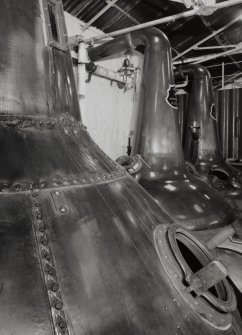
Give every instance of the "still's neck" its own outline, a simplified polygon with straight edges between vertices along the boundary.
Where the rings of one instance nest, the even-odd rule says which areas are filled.
[[[1,46],[0,55],[0,74],[2,83],[0,89],[0,115],[12,115],[20,117],[56,117],[64,112],[68,112],[73,115],[76,119],[80,119],[80,115],[70,53],[65,34],[65,24],[63,18],[63,12],[61,2],[48,2],[45,0],[1,0],[0,41]]]
[[[175,170],[179,170],[184,164],[184,159],[182,149],[178,123],[178,113],[176,92],[175,90],[170,48],[169,42],[166,40],[165,42],[146,48],[144,68],[144,79],[142,85],[141,101],[133,152],[135,154],[140,154],[149,166],[149,169],[143,169],[142,178],[158,178]]]
[[[118,37],[102,45],[89,50],[89,56],[92,61],[96,61],[119,52],[124,51],[128,48],[144,44],[145,48],[143,79],[141,94],[141,100],[138,121],[132,154],[140,154],[150,168],[142,169],[142,178],[158,178],[165,173],[178,170],[184,166],[184,162],[178,124],[178,116],[177,101],[175,93],[170,44],[166,36],[159,30],[155,28],[151,28],[139,31]]]
[[[197,122],[200,127],[200,135],[198,151],[198,160],[211,159],[215,155],[217,156],[220,152],[220,146],[218,136],[216,111],[215,107],[214,96],[212,86],[212,80],[210,74],[207,69],[199,65],[187,65],[182,68],[182,72],[189,74],[192,80],[192,89],[191,89],[189,106],[187,126],[188,128],[193,122]],[[188,129],[185,144],[185,154],[187,155],[188,148],[190,145],[191,135]]]

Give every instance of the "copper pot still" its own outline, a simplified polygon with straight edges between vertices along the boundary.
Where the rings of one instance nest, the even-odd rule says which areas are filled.
[[[242,194],[242,175],[240,171],[227,164],[222,155],[219,141],[217,125],[217,114],[215,106],[211,75],[207,69],[201,65],[197,64],[182,65],[180,70],[184,75],[188,75],[192,83],[187,114],[187,122],[184,147],[185,159],[190,163],[194,165],[199,175],[205,179],[218,191],[225,196],[235,197]]]
[[[159,29],[151,28],[121,36],[99,46],[89,49],[89,57],[94,62],[106,57],[133,47],[141,45],[145,46],[145,55],[143,75],[144,80],[142,88],[140,107],[132,154],[135,158],[133,165],[130,158],[126,160],[122,157],[117,162],[129,162],[127,170],[133,175],[137,154],[145,162],[142,169],[137,172],[139,182],[152,196],[165,212],[176,222],[191,230],[201,230],[224,226],[232,222],[234,218],[231,208],[225,202],[204,180],[193,175],[186,167],[179,133],[177,101],[172,65],[170,45],[166,36]]]

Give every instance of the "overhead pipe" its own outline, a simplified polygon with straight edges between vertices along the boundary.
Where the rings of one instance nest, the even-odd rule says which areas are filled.
[[[80,109],[82,112],[82,117],[86,118],[85,117],[85,106],[86,86],[86,76],[87,78],[86,71],[86,67],[85,65],[88,61],[88,56],[87,49],[88,45],[83,42],[79,44],[78,53],[78,59],[77,78],[77,88],[78,98]]]
[[[228,76],[231,78],[224,80],[224,84],[228,84],[229,83],[233,80],[237,78],[242,76],[242,72],[240,71],[236,73],[233,75]],[[214,89],[216,89],[222,84],[222,80],[219,84],[214,87]]]
[[[233,48],[234,48],[238,45],[217,45],[219,46],[213,45],[215,46],[200,47],[195,47],[194,50],[207,50],[218,49]]]
[[[200,63],[204,62],[221,57],[224,57],[228,55],[240,54],[242,53],[242,49],[241,45],[238,45],[236,48],[219,53],[210,54],[210,55],[190,57],[183,60],[177,60],[173,62],[173,65],[185,64],[193,62],[194,63]]]
[[[221,192],[221,194],[228,196],[237,196],[242,194],[242,189],[241,172],[227,164],[222,156],[218,135],[217,122],[217,115],[215,105],[211,76],[208,70],[202,66],[197,64],[183,65],[180,70],[186,75],[189,75],[192,80],[192,88],[190,93],[190,97],[187,121],[187,129],[184,150],[186,159],[189,160],[191,153],[193,140],[192,135],[189,129],[190,125],[196,122],[200,128],[200,135],[198,147],[198,157],[195,163],[195,167],[199,174],[204,178],[217,190]]]
[[[173,21],[173,22],[177,20],[190,17],[198,14],[198,10],[192,9],[194,10],[187,11],[177,14],[165,17],[160,19],[154,20],[134,26],[122,29],[109,33],[91,37],[92,38],[84,39],[84,40],[87,43],[92,43],[99,40],[109,37],[114,37],[147,28]],[[229,1],[224,1],[216,4],[215,8],[218,9],[229,7],[234,5],[241,4],[241,0],[231,0]],[[82,42],[84,36],[79,35],[75,35],[70,38],[70,42],[71,44],[75,44],[77,45],[81,40]]]
[[[193,50],[208,40],[217,35],[223,31],[228,28],[236,22],[240,20],[241,19],[240,16],[237,16],[237,17],[228,23],[212,33],[207,36],[198,42],[188,48],[173,58],[173,61],[175,61],[186,54],[187,53]]]
[[[188,228],[198,230],[225,225],[233,220],[233,215],[227,205],[218,194],[203,181],[195,177],[187,170],[184,159],[179,132],[177,104],[172,67],[170,45],[168,39],[160,30],[153,28],[121,36],[102,45],[88,49],[89,58],[94,62],[138,45],[145,45],[145,51],[143,75],[144,81],[142,87],[140,109],[133,147],[132,155],[140,154],[145,163],[140,173],[140,183],[156,200],[163,209],[176,221]]]
[[[203,58],[194,62],[195,63],[200,63],[204,62],[221,57],[226,57],[224,56],[238,54],[242,53],[242,43],[239,43],[234,49],[228,50],[218,54],[213,55],[203,56]]]
[[[222,89],[224,89],[224,69],[225,71],[224,66],[224,62],[222,62]]]

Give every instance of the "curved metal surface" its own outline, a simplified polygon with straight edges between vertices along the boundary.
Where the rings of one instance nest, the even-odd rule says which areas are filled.
[[[229,159],[236,160],[241,159],[242,150],[241,149],[241,137],[242,133],[241,124],[242,97],[242,88],[236,88],[231,90],[220,90],[216,91],[215,96],[215,100],[217,108],[218,114],[218,127],[219,137],[221,145],[221,149],[223,156]]]
[[[237,307],[240,313],[240,316],[242,316],[242,280],[241,282],[242,274],[242,249],[241,245],[242,241],[240,240],[236,240],[232,239],[228,240],[217,247],[213,252],[214,257],[219,258],[226,267],[228,272],[228,276],[236,294],[237,300]],[[212,236],[214,236],[223,229],[219,228],[211,231],[206,230],[198,232],[192,232],[205,246]]]
[[[188,290],[190,282],[190,276],[195,275],[215,259],[214,255],[206,249],[204,245],[191,234],[180,226],[175,224],[170,226],[160,225],[155,230],[155,238],[156,248],[164,268],[168,276],[171,280],[173,284],[180,293],[184,300],[188,301],[194,310],[201,318],[205,318],[210,323],[222,327],[226,327],[226,324],[229,320],[230,316],[225,312],[227,311],[236,309],[236,299],[232,288],[226,279],[218,280],[213,289],[214,290],[207,290],[191,294],[192,290]],[[195,273],[193,272],[195,268]]]
[[[95,61],[124,50],[141,44],[146,46],[144,65],[144,80],[141,97],[141,106],[132,154],[140,154],[149,167],[144,166],[141,172],[140,184],[150,193],[163,209],[172,217],[174,221],[183,225],[189,229],[200,230],[228,224],[234,220],[232,211],[216,192],[204,181],[192,175],[188,170],[185,165],[178,124],[178,111],[175,107],[176,100],[169,42],[164,34],[159,30],[152,28],[119,37],[100,46],[89,49],[89,57]]]
[[[192,135],[189,129],[190,125],[194,122],[199,123],[201,133],[198,144],[198,156],[196,160],[195,166],[200,175],[208,181],[216,189],[224,195],[233,196],[242,195],[242,183],[241,178],[242,176],[240,171],[228,165],[222,157],[218,136],[215,106],[210,73],[206,68],[198,64],[182,65],[182,72],[189,75],[193,81],[190,96],[189,109],[187,119],[187,127],[184,150],[186,160],[189,160],[191,155]]]
[[[134,155],[136,156],[121,156],[116,159],[116,162],[121,166],[138,182],[141,176],[140,170],[141,172],[143,165],[143,163],[142,158],[138,155]]]
[[[32,116],[46,115],[51,116],[68,112],[80,120],[80,115],[72,66],[70,52],[68,48],[60,50],[54,48],[48,48],[45,43],[43,29],[48,30],[47,26],[41,13],[41,6],[46,7],[46,2],[27,0],[13,1],[3,0],[1,3],[1,15],[0,28],[1,32],[0,41],[1,46],[0,59],[1,92],[0,101],[0,108],[1,114],[8,114]],[[65,22],[62,18],[62,26]],[[27,21],[23,24],[23,20]],[[65,25],[63,29],[65,32]]]
[[[242,334],[242,325],[235,312],[229,316],[231,321],[225,328],[212,325],[202,320],[176,290],[166,275],[155,249],[153,235],[155,227],[162,223],[171,224],[171,220],[139,185],[101,151],[90,138],[82,124],[77,122],[79,111],[76,104],[75,87],[67,80],[73,76],[70,63],[69,51],[58,49],[56,43],[45,45],[41,30],[41,21],[48,26],[41,13],[37,0],[3,0],[0,25],[5,34],[1,34],[2,47],[0,53],[3,78],[0,88],[1,106],[0,126],[1,148],[0,171],[1,179],[0,204],[0,335],[46,335],[111,334],[124,335],[145,334],[228,335]],[[49,5],[59,5],[59,1],[50,0]],[[32,42],[23,46],[26,37]],[[23,60],[16,64],[23,52]],[[10,39],[13,30],[16,38]],[[40,4],[46,5],[46,0],[41,0]],[[59,75],[52,69],[58,67]]]
[[[198,240],[194,236],[178,225],[175,224],[170,226],[168,233],[168,237],[170,245],[174,254],[174,256],[177,260],[183,271],[186,283],[191,285],[190,278],[193,273],[192,269],[190,267],[187,263],[182,253],[181,249],[178,245],[178,241],[185,245],[190,251],[196,255],[197,259],[201,265],[203,267],[215,259],[210,251]],[[224,312],[231,311],[236,309],[236,299],[234,293],[226,279],[218,282],[215,289],[218,293],[218,297],[211,292],[207,290],[205,291],[201,291],[199,296],[207,300],[215,307],[219,310]],[[225,290],[224,294],[219,292]],[[191,264],[192,260],[189,259]]]
[[[242,266],[241,268],[242,260],[242,254],[237,253],[233,251],[224,249],[219,249],[218,252],[220,258],[226,267],[227,267],[229,276],[232,281],[237,288],[240,292],[240,299],[238,299],[240,308],[241,311],[242,295],[242,280],[241,282],[242,274]]]
[[[125,176],[121,179],[85,187],[81,186],[58,188],[59,193],[63,194],[69,211],[61,213],[57,211],[53,193],[58,189],[35,190],[26,194],[5,195],[1,200],[2,213],[1,218],[1,243],[0,251],[2,288],[0,304],[1,312],[0,317],[2,334],[31,335],[39,334],[44,335],[56,334],[62,329],[66,330],[62,334],[147,334],[188,334],[240,334],[242,325],[235,315],[227,314],[223,326],[209,324],[203,320],[179,294],[165,274],[153,244],[153,230],[161,222],[170,222],[145,191],[129,177]],[[26,203],[15,202],[19,198],[25,199]],[[28,197],[35,200],[27,205]],[[13,214],[13,201],[16,208]],[[51,319],[47,312],[54,316]],[[47,293],[43,289],[43,282]]]

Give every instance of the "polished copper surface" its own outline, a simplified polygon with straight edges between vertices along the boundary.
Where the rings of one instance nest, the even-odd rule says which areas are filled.
[[[165,271],[155,247],[154,232],[156,227],[165,225],[170,226],[171,220],[158,206],[147,192],[99,149],[81,123],[71,64],[70,53],[65,43],[63,12],[59,1],[13,0],[2,0],[0,16],[1,40],[0,60],[1,64],[0,107],[0,136],[1,140],[0,179],[0,335],[80,335],[102,334],[131,335],[186,334],[231,335],[242,334],[242,325],[235,312],[218,313],[213,306],[209,308],[218,316],[218,324],[196,312],[175,288]],[[205,308],[209,303],[203,301]]]
[[[144,78],[141,97],[140,110],[134,144],[133,154],[140,154],[146,163],[141,171],[140,183],[152,196],[162,208],[175,221],[190,229],[197,230],[205,229],[228,224],[233,220],[233,215],[231,210],[221,198],[207,183],[191,174],[186,167],[180,137],[178,123],[178,111],[176,107],[176,99],[169,41],[165,35],[159,30],[152,28],[116,38],[102,45],[89,49],[89,55],[92,61],[96,61],[105,57],[138,45],[145,45]]]
[[[56,44],[56,48],[48,48],[44,42],[49,34],[47,27],[47,15],[45,16],[46,24],[43,35],[42,23],[44,19],[43,14],[40,15],[40,6],[38,0],[34,6],[30,0],[22,1],[12,1],[3,0],[1,3],[1,20],[0,25],[1,29],[0,42],[1,48],[0,57],[2,85],[1,84],[0,106],[1,114],[11,114],[25,116],[37,116],[44,115],[51,116],[67,112],[79,119],[80,115],[70,54],[67,48],[67,42],[66,29],[63,23],[59,25],[63,31],[59,31],[63,36],[61,43]],[[47,0],[43,0],[41,12],[46,13],[47,4]],[[64,15],[60,9],[59,21],[63,20]],[[53,39],[49,40],[49,45],[54,43]],[[23,20],[27,21],[23,24]]]
[[[241,172],[227,164],[222,156],[218,136],[217,121],[211,77],[209,71],[204,67],[198,64],[189,64],[181,67],[181,71],[185,74],[188,74],[192,80],[192,88],[190,94],[190,99],[188,111],[185,144],[184,149],[186,161],[191,161],[192,145],[194,142],[192,137],[192,133],[189,129],[194,122],[197,122],[200,127],[200,137],[197,144],[197,159],[193,163],[196,169],[202,177],[206,179],[212,186],[224,195],[233,196],[242,195],[242,189]]]

